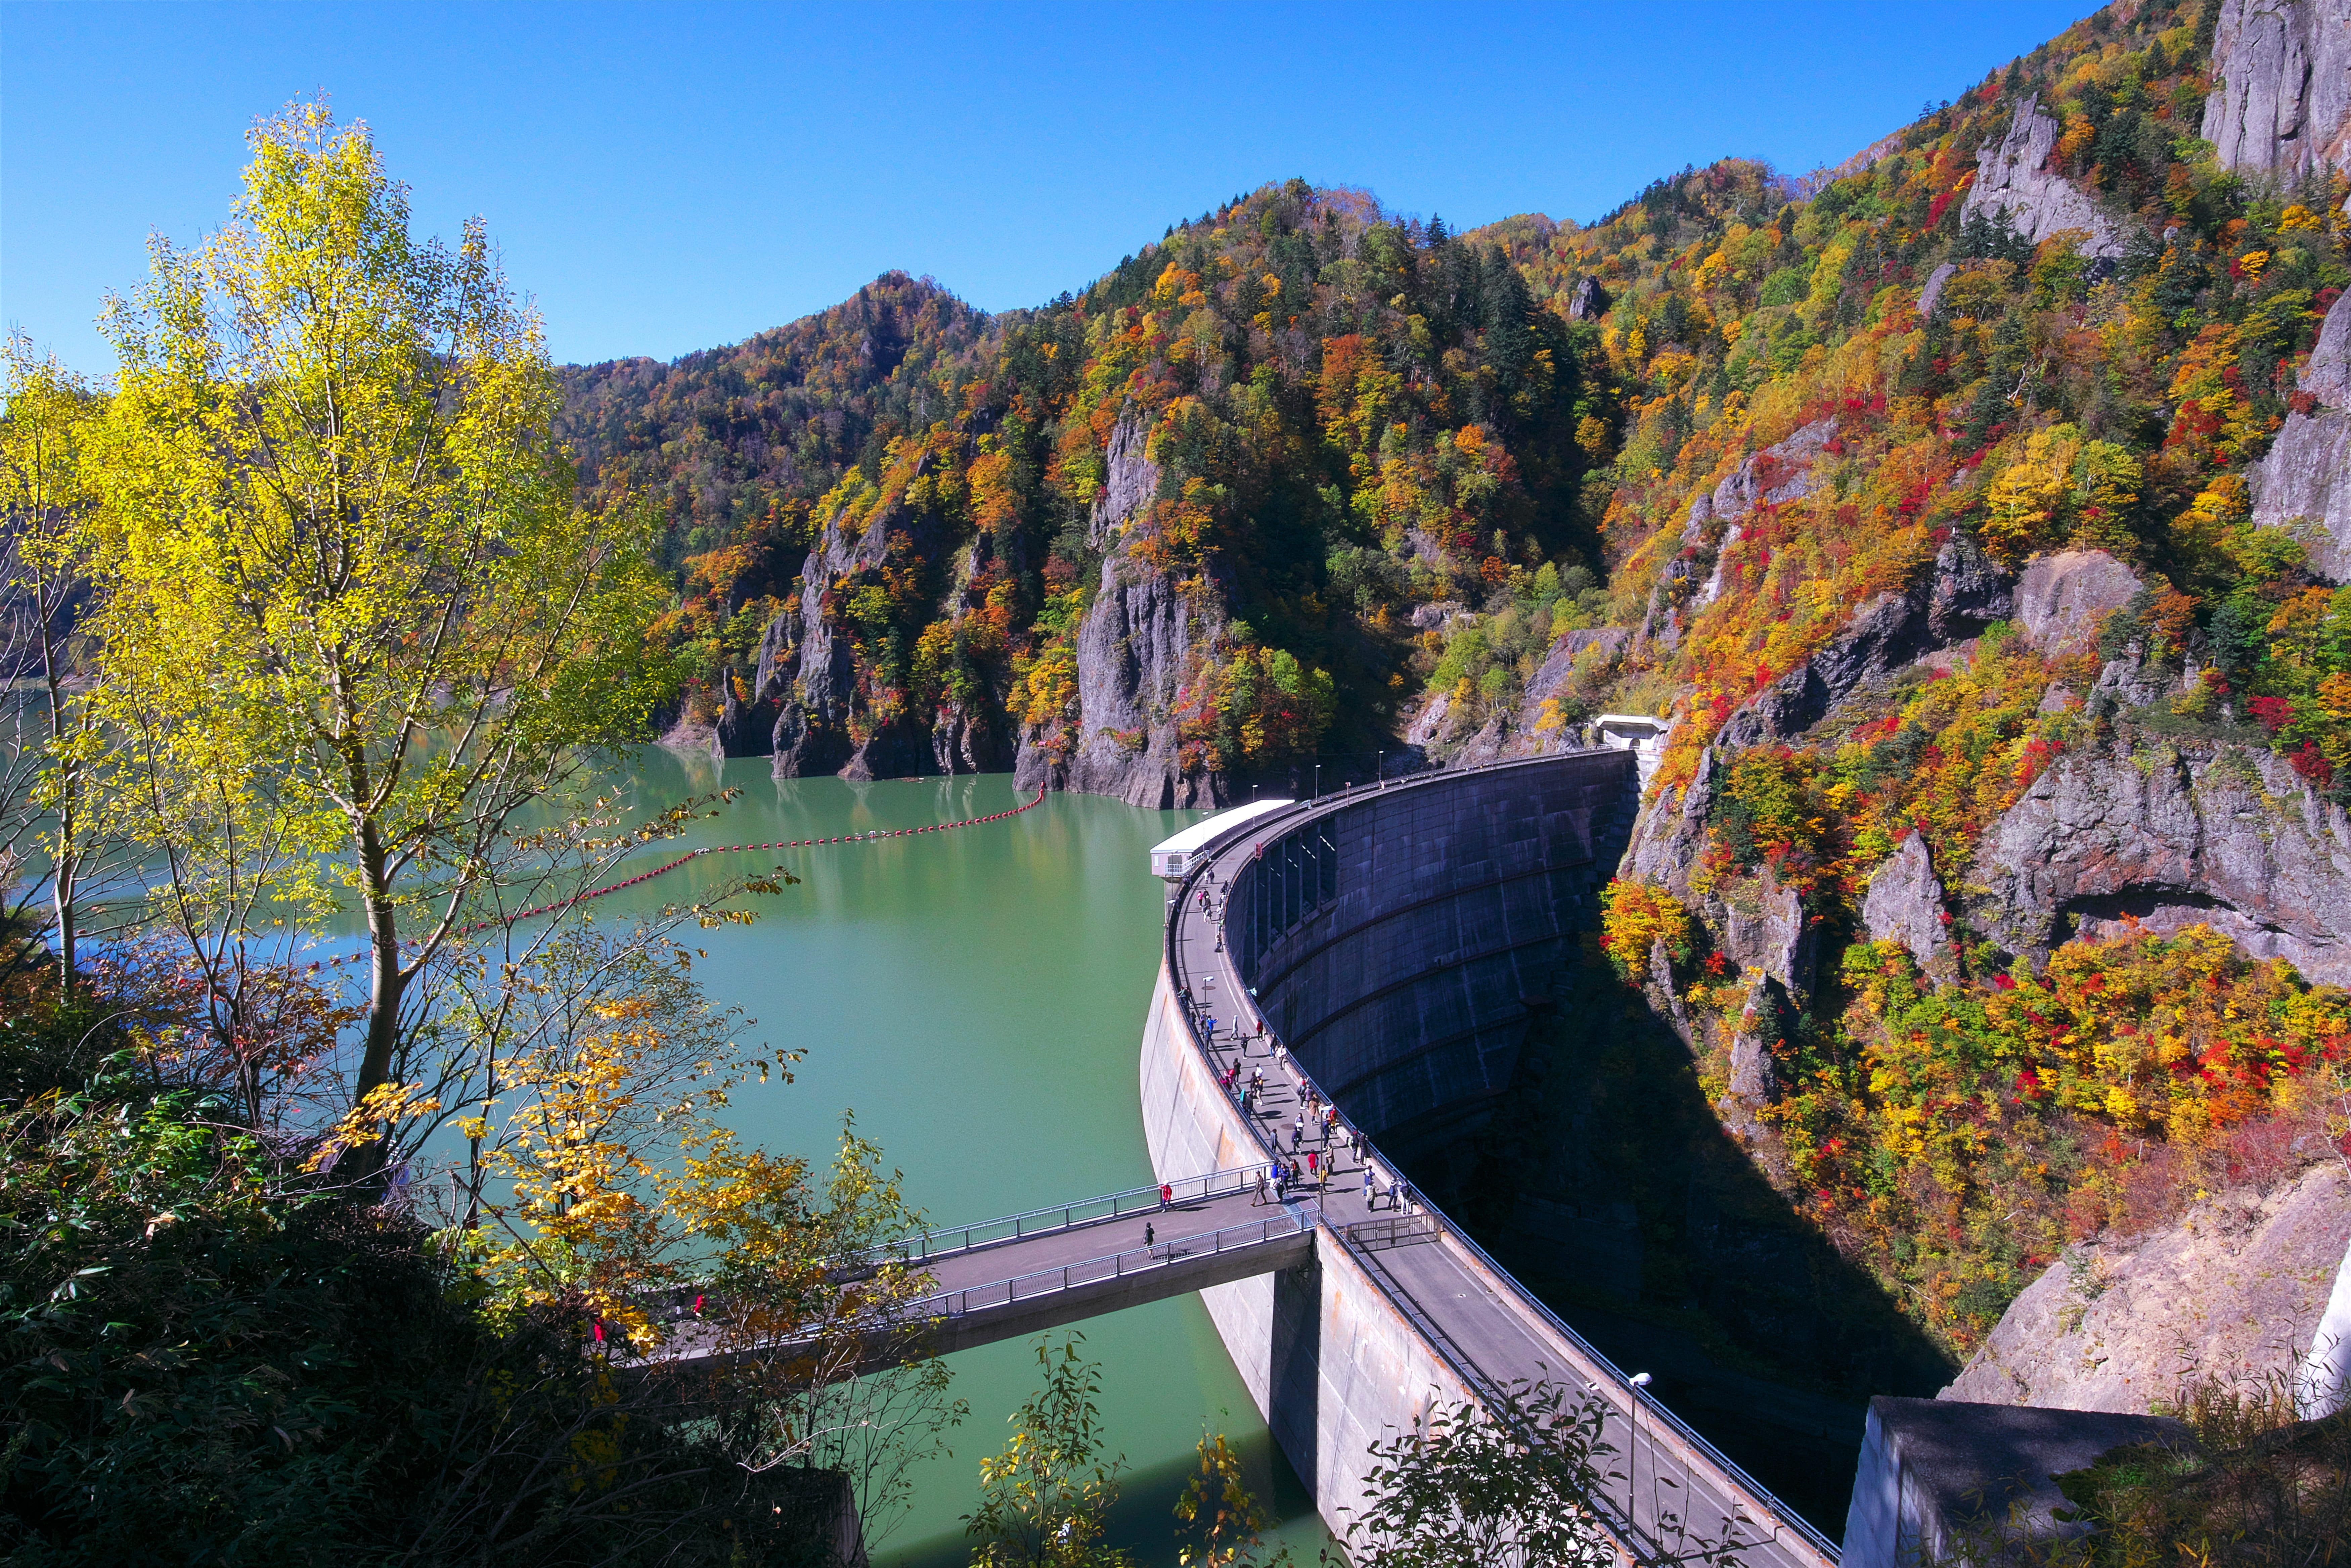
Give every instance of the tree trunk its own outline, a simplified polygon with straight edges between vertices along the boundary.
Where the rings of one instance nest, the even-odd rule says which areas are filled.
[[[356,1098],[362,1101],[368,1094],[390,1081],[402,991],[397,921],[386,873],[386,857],[378,825],[371,819],[361,819],[355,835],[367,919],[372,970],[365,1044],[356,1088]],[[368,1171],[381,1168],[384,1152],[381,1137],[369,1146]]]
[[[57,930],[61,968],[59,980],[61,996],[69,997],[73,990],[78,962],[78,937],[75,898],[79,857],[68,847],[62,847],[53,869],[53,905]],[[60,845],[70,846],[73,826],[72,815],[69,806],[60,814]]]
[[[71,997],[78,963],[78,928],[75,892],[80,858],[77,845],[78,764],[61,756],[68,726],[67,698],[62,686],[63,673],[57,663],[59,607],[46,591],[37,593],[37,609],[41,618],[42,653],[51,754],[59,759],[58,844],[52,877],[52,897],[60,946],[60,999]]]

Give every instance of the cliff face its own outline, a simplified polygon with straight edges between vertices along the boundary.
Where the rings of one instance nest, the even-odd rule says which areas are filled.
[[[2010,1306],[1991,1335],[1940,1398],[2145,1414],[2153,1401],[2174,1397],[2188,1376],[2257,1381],[2292,1376],[2298,1358],[2308,1350],[2351,1240],[2351,1179],[2340,1161],[2328,1161],[2267,1190],[2232,1189],[2192,1209],[2178,1224],[2139,1238],[2085,1245],[2046,1269]]]
[[[2200,135],[2215,145],[2224,168],[2296,175],[2320,165],[2342,167],[2351,154],[2351,0],[2222,0],[2213,46],[2212,73],[2219,82],[2206,103]]]
[[[852,726],[861,716],[855,664],[850,640],[835,617],[827,615],[828,601],[841,577],[879,568],[887,556],[889,529],[895,519],[886,514],[873,517],[854,535],[838,527],[828,529],[808,558],[797,615],[798,666],[789,688],[774,676],[758,695],[778,704],[778,714],[771,734],[778,777],[814,776],[832,772],[857,777],[888,776],[893,770],[887,765],[910,750],[902,738],[869,732],[861,742]],[[883,767],[874,767],[877,741]]]
[[[1801,500],[1814,491],[1813,466],[1836,433],[1834,417],[1811,422],[1782,440],[1748,455],[1710,491],[1693,499],[1673,555],[1659,574],[1635,642],[1643,648],[1654,643],[1669,651],[1678,645],[1685,619],[1720,597],[1723,563],[1740,541],[1743,521],[1757,508]],[[1686,588],[1708,554],[1712,558],[1709,576],[1694,594]]]
[[[2317,341],[2298,379],[2297,389],[2317,400],[2315,409],[2290,413],[2265,459],[2248,472],[2252,495],[2252,521],[2259,525],[2283,527],[2300,534],[2309,549],[2311,570],[2338,584],[2351,579],[2351,312],[2339,297],[2328,310]]]
[[[951,546],[936,519],[894,500],[878,508],[857,527],[835,520],[823,529],[802,566],[799,595],[766,627],[751,669],[725,671],[721,710],[710,744],[718,754],[730,757],[771,755],[777,777],[803,777],[834,774],[856,779],[999,770],[1010,761],[1000,697],[985,691],[973,701],[944,700],[935,705],[877,716],[861,676],[852,630],[843,619],[842,587],[851,579],[872,576],[898,556],[941,551]],[[996,546],[985,534],[962,549],[954,580],[940,607],[952,618],[971,609],[961,592]]]
[[[1161,482],[1161,470],[1147,455],[1148,431],[1144,423],[1130,411],[1114,423],[1105,449],[1106,477],[1089,518],[1088,543],[1099,549],[1113,541],[1130,520],[1154,499]]]
[[[1098,593],[1081,629],[1077,645],[1079,720],[1074,742],[1058,746],[1039,732],[1024,732],[1015,771],[1019,788],[1056,787],[1108,794],[1153,810],[1224,805],[1229,796],[1217,775],[1182,764],[1175,716],[1186,676],[1196,669],[1194,649],[1209,639],[1222,613],[1213,601],[1188,599],[1170,578],[1118,553],[1104,560]]]
[[[2016,232],[2035,244],[2060,231],[2083,230],[2088,237],[2079,244],[2082,254],[2117,259],[2124,254],[2121,231],[2078,186],[2046,169],[2061,129],[2057,119],[2040,110],[2036,94],[2019,102],[2007,131],[1997,145],[1987,144],[1978,154],[1978,177],[1965,198],[1964,215],[2003,215]]]
[[[2072,936],[2111,937],[2126,916],[2159,933],[2200,922],[2224,932],[2252,957],[2286,959],[2312,981],[2351,982],[2351,825],[2341,807],[2318,794],[2282,759],[2267,750],[2214,745],[2137,748],[2118,740],[2110,751],[2068,756],[2033,783],[1984,836],[1970,874],[1970,910],[1977,925],[2011,951],[2042,956]]]

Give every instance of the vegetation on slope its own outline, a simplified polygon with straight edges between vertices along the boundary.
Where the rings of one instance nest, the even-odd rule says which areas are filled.
[[[1832,172],[1797,182],[1740,160],[1667,177],[1589,228],[1528,215],[1459,234],[1348,192],[1270,186],[1176,226],[1077,294],[985,320],[928,286],[893,275],[823,317],[664,369],[632,363],[571,371],[568,419],[591,470],[659,490],[684,592],[668,625],[714,708],[720,670],[743,669],[814,541],[880,524],[896,532],[882,564],[815,587],[824,617],[852,646],[865,716],[877,722],[946,702],[993,705],[1053,757],[1077,742],[1077,635],[1112,550],[1212,601],[1177,716],[1185,766],[1240,774],[1390,744],[1398,720],[1420,716],[1432,747],[1546,744],[1608,706],[1678,714],[1659,788],[1677,792],[1735,711],[1820,652],[1877,596],[1915,589],[1947,544],[2008,569],[2052,549],[2107,551],[2146,585],[2094,648],[2053,659],[2001,626],[1844,707],[1822,730],[1725,756],[1695,892],[1793,887],[1829,955],[1805,1012],[1759,1020],[1699,921],[1675,982],[1699,1015],[1773,1036],[1786,1187],[1953,1350],[1972,1344],[2033,1267],[2103,1216],[2154,1211],[2109,1193],[2165,1148],[2208,1175],[2242,1126],[2310,1116],[2344,1055],[2337,994],[2220,954],[2195,936],[2087,950],[2045,981],[1960,924],[1959,992],[1936,992],[1869,948],[1842,959],[1869,875],[1912,834],[1949,867],[2056,762],[2126,740],[2273,747],[2317,791],[2351,786],[2351,598],[2309,573],[2304,538],[2250,524],[2246,471],[2303,394],[2295,380],[2324,313],[2351,278],[2341,174],[2266,185],[2224,169],[2197,134],[2210,78],[2215,0],[2114,4]],[[1967,202],[1979,165],[2029,99],[2059,127],[2047,169],[2096,201],[2121,254],[2091,257],[2079,230],[2030,242]],[[1685,525],[1693,502],[1775,442],[1827,421],[1810,493],[1756,506],[1735,536]],[[2084,1058],[2051,1019],[2100,973],[2144,1001],[2134,1038],[2189,1041]],[[2122,712],[2091,689],[2116,657],[2168,694]],[[1633,635],[1537,681],[1564,632],[1614,624]],[[1140,505],[1106,493],[1122,439],[1156,470]],[[2234,1085],[2182,1122],[2169,1088],[2182,1075]],[[1625,892],[1615,934],[1656,919],[1661,892]],[[2274,1025],[2213,1035],[2231,1006]]]
[[[1633,978],[1646,979],[1651,938],[1679,926],[1677,985],[1701,1017],[1766,1037],[1782,1092],[1767,1115],[1786,1189],[1949,1348],[1965,1352],[2036,1269],[2102,1226],[2154,1223],[2201,1189],[2306,1158],[2343,1132],[2346,998],[2199,929],[2066,947],[2043,976],[1959,921],[1956,981],[1930,986],[1900,949],[1853,941],[1865,883],[1907,837],[1922,835],[1947,875],[1969,865],[1985,828],[2062,758],[2130,743],[2273,747],[2332,799],[2351,745],[2342,626],[2351,597],[2309,574],[2303,538],[2249,524],[2246,473],[2290,409],[2308,406],[2294,379],[2325,309],[2351,279],[2341,174],[2267,187],[2222,170],[2197,137],[2216,5],[2112,5],[1907,129],[1876,159],[1758,223],[1738,166],[1688,173],[1554,248],[1546,265],[1598,277],[1618,296],[1603,338],[1630,411],[1604,526],[1617,618],[1674,628],[1632,658],[1678,705],[1659,787],[1679,791],[1736,711],[1825,648],[1876,595],[1912,589],[1952,540],[2011,568],[2044,550],[2105,550],[2137,572],[2145,590],[2077,654],[2046,658],[2005,626],[1852,700],[1809,734],[1721,752],[1692,894],[1792,887],[1830,956],[1808,1012],[1748,1013],[1753,994],[1679,901],[1660,888],[1619,890],[1611,944]],[[2076,231],[2026,244],[2001,223],[1963,216],[1977,159],[2030,94],[2063,124],[2052,166],[2102,200],[2127,235],[2117,263],[2086,260]],[[1692,503],[1748,454],[1822,419],[1834,421],[1810,495],[1749,513],[1735,542],[1682,526]],[[2126,710],[2095,691],[2104,663],[2120,658],[2165,695]],[[1918,307],[1931,269],[1954,266],[1931,312]],[[1719,597],[1691,594],[1719,556]]]
[[[1504,246],[1390,216],[1366,197],[1292,183],[1261,191],[1175,229],[1081,294],[985,324],[934,288],[893,275],[823,317],[663,369],[634,362],[571,371],[567,424],[601,483],[619,474],[664,496],[684,591],[674,625],[705,681],[745,659],[816,536],[902,512],[926,520],[938,544],[822,588],[828,615],[853,639],[869,710],[882,719],[947,695],[984,697],[1043,732],[1074,722],[1074,628],[1097,590],[1105,538],[1089,526],[1122,421],[1136,431],[1158,480],[1129,525],[1128,554],[1226,604],[1233,624],[1208,660],[1185,728],[1194,766],[1239,769],[1311,753],[1338,722],[1343,745],[1364,742],[1436,661],[1407,621],[1419,602],[1482,603],[1507,587],[1542,617],[1597,586],[1588,481],[1609,445],[1615,415],[1595,331],[1538,305]],[[950,556],[985,534],[989,565],[945,603]]]

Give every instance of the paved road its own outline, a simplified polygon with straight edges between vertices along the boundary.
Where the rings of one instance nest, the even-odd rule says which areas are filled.
[[[1739,1520],[1745,1568],[1818,1568],[1835,1560],[1765,1511],[1761,1496],[1751,1508],[1724,1475],[1662,1424],[1655,1399],[1645,1397],[1635,1422],[1633,1397],[1603,1361],[1567,1341],[1540,1311],[1507,1289],[1497,1290],[1473,1253],[1438,1226],[1426,1242],[1356,1251],[1368,1271],[1458,1369],[1492,1387],[1543,1378],[1588,1388],[1609,1406],[1605,1438],[1618,1450],[1609,1466],[1628,1472],[1614,1482],[1609,1502],[1619,1513],[1629,1503],[1647,1556],[1675,1551],[1673,1517],[1699,1535],[1719,1535],[1724,1519]],[[1241,1081],[1260,1075],[1264,1092],[1251,1100],[1250,1121],[1266,1148],[1289,1158],[1298,1118],[1313,1108],[1313,1087],[1270,1040],[1252,1037],[1261,1025],[1220,939],[1222,909],[1213,889],[1228,882],[1252,855],[1255,837],[1248,836],[1218,855],[1177,918],[1176,982],[1188,988],[1197,1011],[1216,1023],[1205,1049],[1219,1071],[1237,1064]],[[1318,1207],[1332,1228],[1400,1216],[1398,1201],[1388,1193],[1402,1178],[1370,1144],[1348,1137],[1343,1115],[1338,1135],[1327,1141],[1311,1134],[1300,1145],[1331,1171]],[[1368,1164],[1375,1195],[1367,1203],[1362,1179]],[[1212,889],[1205,912],[1196,894],[1204,884]],[[1403,1216],[1416,1211],[1405,1188]]]

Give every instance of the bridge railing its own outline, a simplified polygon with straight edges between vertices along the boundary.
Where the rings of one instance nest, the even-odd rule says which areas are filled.
[[[865,1250],[836,1261],[836,1267],[893,1260],[917,1263],[1156,1210],[1163,1206],[1162,1184],[1152,1184],[966,1225],[940,1228]],[[1166,1201],[1176,1207],[1252,1190],[1269,1167],[1259,1164],[1174,1180]]]
[[[1287,1208],[1262,1220],[1161,1241],[1082,1261],[941,1293],[912,1304],[913,1315],[950,1317],[1039,1299],[1080,1287],[1165,1270],[1179,1263],[1234,1252],[1306,1232],[1316,1222],[1311,1214]]]
[[[1457,1222],[1403,1179],[1400,1168],[1342,1112],[1336,1119],[1366,1159],[1389,1171],[1428,1222],[1447,1234],[1503,1285],[1520,1306],[1566,1341],[1601,1374],[1625,1403],[1654,1417],[1656,1425],[1670,1429],[1689,1450],[1768,1511],[1769,1518],[1750,1522],[1789,1532],[1832,1564],[1842,1557],[1838,1546],[1683,1419],[1645,1390],[1502,1267]],[[1188,975],[1176,934],[1198,879],[1240,836],[1286,831],[1307,818],[1380,789],[1378,785],[1360,785],[1266,818],[1254,820],[1205,846],[1169,906],[1162,946],[1171,981],[1183,988]],[[1191,1044],[1213,1067],[1215,1054],[1202,1035],[1195,1008],[1179,1006]],[[1291,1053],[1287,1066],[1301,1092],[1311,1089],[1334,1109],[1336,1105]],[[1462,1365],[1440,1341],[1435,1348],[1474,1387],[1483,1386],[1484,1377]],[[1442,776],[1421,774],[1408,783],[1391,781],[1386,789],[1426,787]],[[1365,1252],[1364,1239],[1343,1235],[1342,1240]]]

